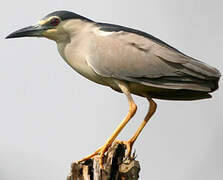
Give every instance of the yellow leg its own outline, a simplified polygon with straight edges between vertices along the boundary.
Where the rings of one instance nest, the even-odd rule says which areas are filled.
[[[122,92],[126,95],[129,103],[129,110],[127,115],[124,119],[118,126],[112,134],[107,140],[105,144],[100,148],[97,150],[92,154],[80,160],[79,162],[88,160],[89,159],[93,157],[98,154],[100,154],[99,159],[99,163],[101,168],[103,169],[103,160],[104,154],[108,149],[114,141],[115,139],[121,131],[129,121],[134,115],[136,113],[137,107],[135,103],[134,102],[127,85],[123,82],[119,81],[116,81],[116,82],[120,88]]]
[[[131,138],[127,141],[117,141],[117,142],[125,144],[127,149],[127,156],[130,156],[131,154],[132,147],[134,143],[145,126],[155,112],[157,107],[156,103],[150,98],[147,98],[150,104],[149,110],[143,122],[142,122],[140,126],[132,137],[133,138]]]

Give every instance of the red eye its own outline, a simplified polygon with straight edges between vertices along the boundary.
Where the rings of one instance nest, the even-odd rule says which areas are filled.
[[[53,18],[52,20],[51,18],[50,24],[53,26],[57,26],[60,22],[61,21],[57,18]]]

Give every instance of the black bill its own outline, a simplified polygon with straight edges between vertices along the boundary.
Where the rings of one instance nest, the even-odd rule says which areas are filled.
[[[39,25],[32,25],[34,26],[29,26],[18,30],[10,34],[6,37],[6,39],[11,38],[27,37],[40,37],[42,36],[42,32],[47,29],[46,28],[46,27]]]

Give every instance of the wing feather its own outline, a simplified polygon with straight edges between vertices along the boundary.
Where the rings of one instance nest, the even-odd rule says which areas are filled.
[[[132,81],[151,86],[174,89],[184,89],[209,91],[213,88],[205,81],[212,78],[219,79],[220,75],[219,71],[199,61],[193,59],[172,48],[165,46],[150,39],[136,34],[123,31],[119,31],[103,37],[98,35],[94,40],[90,48],[90,52],[87,58],[86,58],[89,65],[93,68],[95,72],[105,77],[112,77],[123,80]],[[174,80],[170,78],[168,77],[174,77]],[[168,80],[164,81],[166,77]]]

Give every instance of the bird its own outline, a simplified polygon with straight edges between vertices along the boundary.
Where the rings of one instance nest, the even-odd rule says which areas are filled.
[[[46,15],[35,24],[15,31],[7,36],[6,39],[12,38],[29,37],[44,37],[56,42],[59,53],[71,68],[86,78],[96,83],[110,87],[116,91],[124,94],[127,98],[129,106],[128,112],[124,119],[118,126],[107,140],[104,145],[97,149],[95,152],[79,161],[80,162],[84,161],[99,155],[99,162],[102,169],[104,168],[103,159],[106,152],[113,142],[117,141],[125,145],[127,150],[126,155],[130,158],[133,144],[136,140],[147,123],[155,113],[157,105],[153,99],[189,101],[211,98],[211,93],[218,89],[218,84],[221,74],[217,69],[205,63],[191,57],[185,54],[161,40],[145,32],[131,28],[119,25],[97,22],[76,13],[64,10],[59,10]],[[138,95],[147,99],[149,103],[149,108],[147,114],[135,133],[129,140],[123,141],[116,140],[116,138],[122,130],[135,114],[137,110],[137,105],[133,99],[132,94]]]

